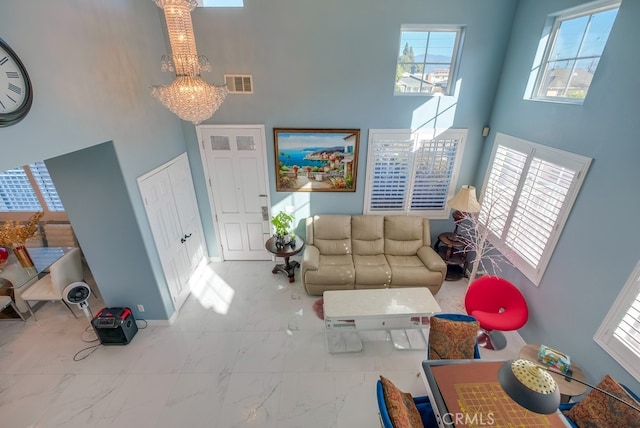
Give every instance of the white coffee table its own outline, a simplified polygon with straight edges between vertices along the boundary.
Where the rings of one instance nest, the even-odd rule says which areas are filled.
[[[383,330],[388,331],[396,348],[401,349],[425,349],[427,340],[425,334],[423,320],[442,310],[428,288],[400,288],[347,290],[325,291],[323,295],[324,305],[325,330],[329,353],[352,352],[358,352],[363,349],[362,344],[358,331],[369,330]],[[407,330],[420,330],[423,346],[415,347],[410,342]],[[394,334],[397,330],[403,332],[408,344],[399,345]]]

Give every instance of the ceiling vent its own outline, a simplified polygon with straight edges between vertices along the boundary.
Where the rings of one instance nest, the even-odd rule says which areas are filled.
[[[227,89],[229,90],[229,93],[236,94],[253,94],[253,90],[252,75],[225,75],[224,76]]]

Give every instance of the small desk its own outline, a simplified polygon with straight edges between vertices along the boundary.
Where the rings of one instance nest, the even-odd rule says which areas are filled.
[[[441,311],[440,307],[428,288],[424,287],[417,288],[397,288],[345,290],[325,291],[323,294],[325,327],[328,349],[329,353],[346,352],[360,352],[363,348],[357,330],[388,330],[395,347],[399,349],[424,349],[411,347],[403,348],[397,344],[391,332],[395,330],[403,330],[406,335],[406,329],[420,329],[426,347],[427,340],[424,333],[423,319]],[[411,345],[408,336],[407,341]]]
[[[266,242],[265,245],[266,250],[278,257],[284,258],[284,264],[276,264],[272,270],[273,275],[279,272],[287,274],[290,283],[295,281],[294,273],[295,269],[300,264],[296,261],[290,261],[290,257],[300,253],[304,247],[305,243],[301,237],[294,235],[295,246],[288,244],[281,248],[276,247],[276,242],[274,237],[269,238]]]
[[[34,268],[23,268],[11,250],[5,267],[0,270],[0,293],[4,290],[3,294],[11,296],[15,301],[17,306],[22,312],[26,312],[28,309],[20,297],[21,292],[29,286],[33,282],[38,279],[40,275],[65,254],[72,250],[75,247],[32,247],[26,249],[34,263]]]
[[[447,265],[447,269],[446,280],[455,281],[464,278],[467,266],[467,253],[465,250],[465,243],[455,239],[453,234],[447,232],[439,235],[433,249],[441,256]]]
[[[499,385],[496,374],[504,361],[468,360],[426,360],[421,363],[421,374],[439,426],[444,428],[473,426],[528,427],[565,427],[570,426],[559,410],[550,415],[537,414],[522,407],[510,398]]]
[[[549,373],[557,383],[561,396],[561,402],[566,403],[571,399],[571,397],[580,395],[586,392],[587,386],[575,381],[572,381],[559,374],[550,371]],[[535,362],[538,362],[537,358],[540,350],[540,345],[534,344],[526,344],[519,352],[519,358]],[[570,376],[586,383],[586,378],[583,372],[572,360],[569,368],[574,372]]]

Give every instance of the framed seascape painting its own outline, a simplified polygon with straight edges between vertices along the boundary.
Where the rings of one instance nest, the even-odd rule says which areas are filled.
[[[357,161],[360,129],[310,129],[274,128],[274,137],[276,169],[276,191],[299,191],[354,192],[356,184]]]

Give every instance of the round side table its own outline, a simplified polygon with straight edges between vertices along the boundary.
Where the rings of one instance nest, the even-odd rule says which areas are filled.
[[[453,281],[461,279],[466,275],[467,261],[467,254],[465,250],[465,243],[455,239],[455,235],[447,232],[439,235],[433,249],[441,256],[447,265],[447,269],[446,280]]]
[[[284,257],[284,264],[276,264],[272,270],[273,275],[279,272],[287,274],[290,283],[295,281],[294,272],[299,265],[298,261],[290,261],[290,257],[299,253],[303,250],[305,243],[303,239],[296,235],[294,238],[295,245],[288,244],[281,248],[277,248],[275,244],[275,238],[271,237],[265,242],[265,249],[277,257]]]
[[[587,386],[571,380],[560,374],[549,372],[557,384],[561,395],[561,402],[565,403],[568,402],[571,397],[580,395],[586,392]],[[540,364],[537,359],[541,345],[533,344],[527,344],[519,351],[519,358],[535,362]],[[572,373],[568,375],[586,383],[586,378],[583,372],[572,360],[570,366]]]

